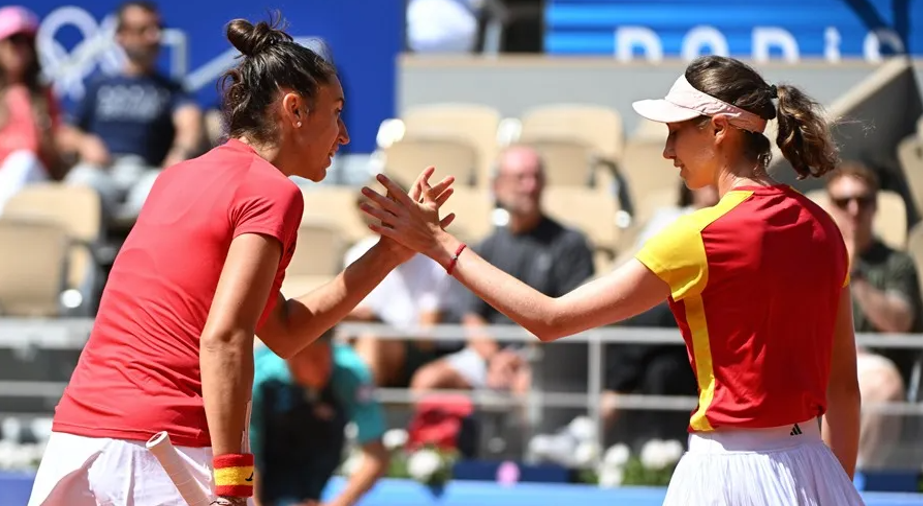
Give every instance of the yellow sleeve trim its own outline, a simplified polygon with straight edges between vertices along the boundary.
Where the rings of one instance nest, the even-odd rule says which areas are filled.
[[[669,285],[672,297],[676,300],[701,293],[707,283],[707,274],[708,268],[704,245],[699,230],[687,216],[679,219],[661,232],[648,240],[635,257],[662,280]]]

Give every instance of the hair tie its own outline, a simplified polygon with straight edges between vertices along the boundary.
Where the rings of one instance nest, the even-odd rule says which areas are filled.
[[[770,85],[769,88],[769,92],[772,99],[777,99],[778,97],[778,91],[776,85]]]

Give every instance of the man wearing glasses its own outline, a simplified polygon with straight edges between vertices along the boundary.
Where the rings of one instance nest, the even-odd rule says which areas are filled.
[[[845,162],[829,177],[826,188],[831,203],[830,210],[841,230],[850,259],[855,332],[874,333],[915,333],[921,330],[921,306],[917,272],[912,258],[905,252],[892,249],[873,234],[873,220],[877,211],[877,198],[880,187],[879,179],[872,170],[856,162]],[[900,401],[905,399],[907,382],[917,355],[906,349],[894,348],[878,349],[859,349],[858,362],[858,374],[863,404]],[[879,414],[864,410],[862,417],[859,460],[859,467],[866,470],[885,467],[889,453],[900,436],[901,416]]]
[[[115,40],[124,52],[125,62],[121,72],[115,75],[101,75],[88,82],[85,96],[76,106],[71,119],[72,142],[81,162],[67,175],[67,183],[88,185],[100,192],[107,215],[123,215],[128,220],[138,212],[159,170],[197,155],[203,147],[203,127],[201,110],[179,84],[158,72],[157,65],[161,44],[162,20],[155,4],[147,1],[127,1],[116,10],[117,24]]]

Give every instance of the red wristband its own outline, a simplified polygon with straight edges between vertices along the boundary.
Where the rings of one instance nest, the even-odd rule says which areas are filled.
[[[466,243],[461,243],[456,250],[454,255],[447,268],[446,271],[448,275],[452,275],[453,272],[458,260],[459,256],[466,247]]]
[[[253,493],[254,463],[254,458],[252,454],[228,454],[214,457],[213,461],[215,489],[216,496],[235,497],[251,497]]]

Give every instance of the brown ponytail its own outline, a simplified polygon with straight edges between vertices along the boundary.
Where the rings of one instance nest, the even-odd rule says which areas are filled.
[[[692,86],[702,92],[757,115],[766,120],[777,119],[778,127],[777,144],[798,175],[799,180],[809,176],[820,177],[833,169],[838,163],[838,151],[818,104],[798,89],[788,85],[771,86],[751,67],[736,59],[718,56],[707,56],[695,59],[685,70],[685,77]],[[771,145],[768,138],[761,133],[747,132],[745,148],[750,156],[767,166],[771,160]]]
[[[838,163],[838,149],[833,140],[825,119],[818,104],[797,88],[787,85],[779,85],[777,113],[778,131],[776,142],[783,154],[798,174],[799,180],[809,176],[820,177],[834,169]]]

